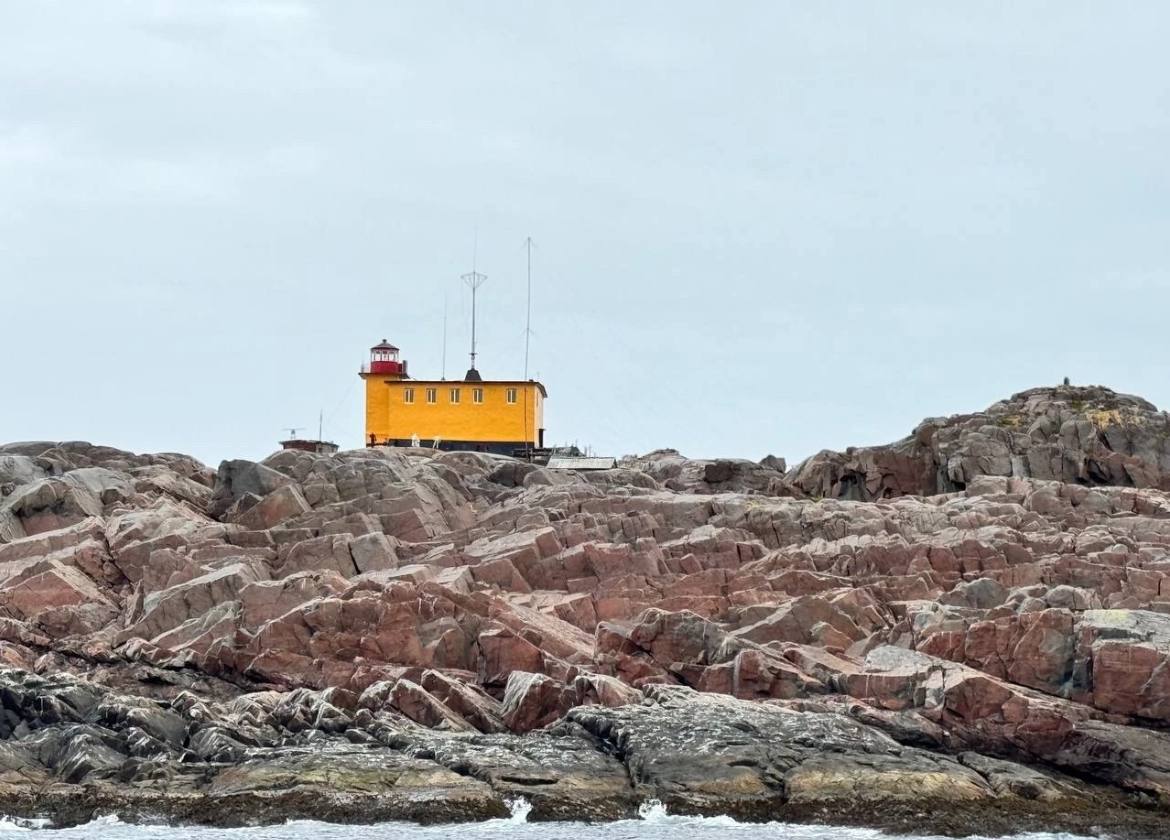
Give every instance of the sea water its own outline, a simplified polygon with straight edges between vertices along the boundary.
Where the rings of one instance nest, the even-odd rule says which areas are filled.
[[[87,824],[67,829],[49,829],[37,821],[0,819],[0,838],[36,835],[53,840],[239,840],[440,840],[447,837],[462,837],[471,840],[750,840],[886,840],[887,836],[878,830],[779,823],[758,824],[740,823],[728,817],[707,818],[669,815],[662,805],[654,801],[641,806],[639,818],[602,824],[566,823],[528,823],[528,805],[521,800],[511,803],[511,818],[455,825],[419,826],[400,822],[358,826],[294,820],[280,825],[225,829],[123,823],[115,817],[103,817]],[[1036,833],[1016,835],[1012,840],[1090,840],[1069,834]]]

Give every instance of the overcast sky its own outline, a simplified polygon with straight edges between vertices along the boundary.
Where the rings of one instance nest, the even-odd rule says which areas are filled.
[[[480,292],[480,366],[488,379],[523,375],[525,237],[535,240],[532,369],[548,386],[547,438],[617,455],[670,445],[692,456],[803,457],[819,449],[892,441],[927,416],[975,410],[1016,391],[1070,377],[1170,403],[1170,10],[1165,3],[564,2],[0,2],[0,326],[3,341],[0,440],[85,439],[139,451],[186,451],[206,461],[267,455],[288,425],[314,429],[323,409],[326,436],[348,447],[362,443],[361,362],[383,336],[400,346],[416,377],[441,374],[443,305],[449,303],[448,376],[467,369],[469,305],[458,278],[473,262],[490,278]]]

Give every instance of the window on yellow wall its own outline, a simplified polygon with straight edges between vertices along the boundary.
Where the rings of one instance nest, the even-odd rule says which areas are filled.
[[[450,397],[451,403],[456,404],[460,403],[461,389],[457,388],[452,388],[450,392]]]
[[[508,388],[506,391],[506,402],[509,404],[515,404],[517,401],[517,389],[513,388]]]
[[[409,404],[413,404],[415,395],[413,388],[405,388],[403,391],[404,403]]]
[[[482,404],[484,401],[484,390],[481,388],[473,388],[473,402],[477,404]]]
[[[433,404],[437,403],[437,388],[426,388],[426,402],[429,404]]]

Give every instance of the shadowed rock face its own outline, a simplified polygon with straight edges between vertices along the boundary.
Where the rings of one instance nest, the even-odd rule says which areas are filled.
[[[907,830],[1091,827],[1106,814],[1124,833],[1164,835],[1170,791],[1170,515],[1165,418],[1145,402],[1099,389],[1061,388],[1025,392],[978,415],[924,423],[912,438],[889,447],[818,456],[785,474],[782,461],[693,461],[663,450],[601,473],[560,473],[483,454],[371,449],[330,455],[285,451],[258,463],[228,460],[215,472],[181,455],[142,456],[79,443],[0,446],[0,808],[13,813],[48,812],[64,822],[108,810],[230,825],[254,819],[469,819],[503,815],[507,798],[527,797],[537,818],[621,818],[652,796],[679,810],[763,819],[833,819]]]

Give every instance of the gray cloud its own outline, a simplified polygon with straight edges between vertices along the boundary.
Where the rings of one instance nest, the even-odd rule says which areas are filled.
[[[522,369],[524,236],[537,240],[533,367],[550,386],[549,435],[616,454],[670,444],[692,455],[803,456],[818,448],[893,439],[926,414],[975,409],[1012,391],[1068,376],[1128,390],[1168,405],[1170,186],[1170,74],[1161,40],[1170,16],[1160,4],[1019,3],[985,8],[921,2],[874,8],[852,3],[128,3],[8,5],[0,37],[0,317],[7,360],[0,439],[85,438],[138,449],[190,450],[206,460],[266,454],[285,425],[311,426],[323,408],[329,435],[350,446],[360,443],[361,407],[356,369],[368,346],[385,335],[402,347],[417,375],[439,373],[443,298],[452,311],[448,372],[465,367],[467,311],[457,275],[468,270],[476,231],[483,287],[480,353],[485,374],[514,377]]]

